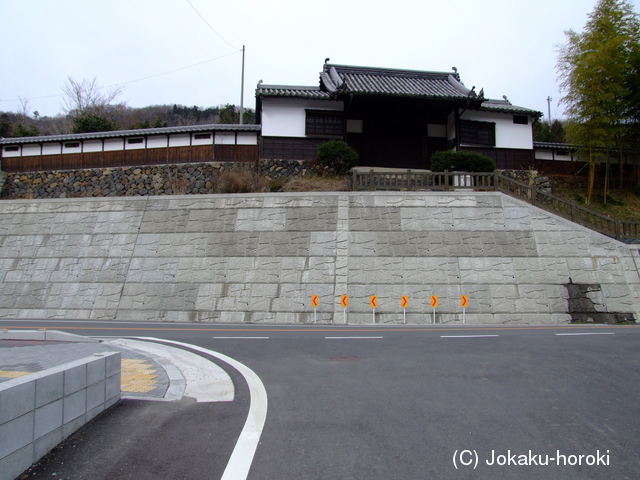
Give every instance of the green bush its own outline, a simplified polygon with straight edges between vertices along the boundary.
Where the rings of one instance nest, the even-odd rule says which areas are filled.
[[[469,172],[493,172],[496,168],[496,164],[494,160],[484,155],[475,152],[459,151],[461,152],[443,151],[435,153],[431,158],[431,171],[436,172],[452,171]]]
[[[334,173],[338,175],[345,174],[353,167],[357,165],[358,155],[356,151],[344,141],[335,140],[326,142],[319,147],[317,160],[320,165],[327,167]]]

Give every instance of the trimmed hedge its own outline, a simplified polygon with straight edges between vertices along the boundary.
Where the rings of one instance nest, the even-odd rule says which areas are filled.
[[[431,171],[436,172],[452,171],[469,172],[493,172],[496,168],[496,164],[494,160],[484,155],[475,152],[459,151],[461,152],[443,151],[435,153],[431,158]]]
[[[319,147],[317,160],[320,165],[328,167],[333,172],[338,175],[345,174],[353,167],[357,165],[358,158],[358,154],[350,145],[343,141],[336,140],[326,142]]]

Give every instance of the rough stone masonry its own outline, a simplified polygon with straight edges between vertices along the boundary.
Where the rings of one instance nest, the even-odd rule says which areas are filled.
[[[54,318],[145,321],[254,322],[304,323],[315,319],[310,296],[319,294],[318,321],[341,323],[345,320],[339,297],[349,294],[348,323],[372,323],[369,296],[378,295],[375,323],[402,323],[401,296],[408,295],[407,323],[432,323],[431,294],[439,297],[436,322],[462,322],[461,294],[470,296],[465,321],[477,324],[594,322],[636,319],[640,310],[639,254],[638,250],[497,192],[340,192],[297,194],[290,193],[36,200],[7,200],[0,203],[0,318]],[[588,300],[576,301],[576,295],[583,295]],[[587,312],[575,312],[585,304]]]

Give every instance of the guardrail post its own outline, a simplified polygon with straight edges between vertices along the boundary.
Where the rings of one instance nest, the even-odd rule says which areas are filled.
[[[621,236],[621,221],[619,220],[615,220],[614,225],[615,232],[615,236],[616,240],[620,240]]]
[[[449,191],[449,171],[447,170],[445,170],[444,187],[444,191]]]
[[[571,203],[571,221],[574,222],[576,221],[576,203],[577,202],[573,201]]]
[[[413,189],[411,181],[411,171],[409,168],[407,171],[407,189],[408,191],[412,191]]]

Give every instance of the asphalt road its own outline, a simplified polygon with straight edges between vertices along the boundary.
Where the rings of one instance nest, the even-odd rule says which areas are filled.
[[[266,422],[248,479],[462,479],[471,478],[510,479],[640,479],[640,409],[638,402],[640,379],[640,326],[505,327],[299,326],[99,323],[1,321],[0,327],[47,327],[83,335],[140,336],[170,339],[197,345],[230,356],[252,369],[265,385],[269,401]],[[219,478],[248,412],[249,393],[242,376],[220,362],[232,377],[238,393],[232,404],[141,404],[124,402],[79,432],[84,439],[61,449],[48,459],[58,478]],[[45,469],[28,478],[51,478],[53,471]],[[102,461],[92,461],[103,451],[112,452]]]

